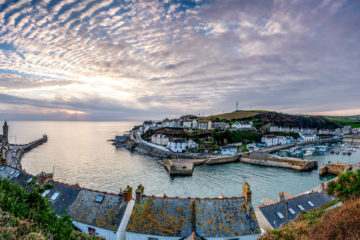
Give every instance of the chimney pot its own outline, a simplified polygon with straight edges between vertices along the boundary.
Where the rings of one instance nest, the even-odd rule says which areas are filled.
[[[252,193],[250,187],[250,185],[246,182],[244,182],[243,189],[243,195],[245,198],[247,203],[251,203],[252,199]]]
[[[126,189],[123,190],[123,195],[122,193],[123,199],[125,202],[130,202],[132,198],[132,188],[129,186],[127,186]]]
[[[136,191],[136,202],[140,202],[143,196],[144,191],[144,187],[140,184],[139,186],[138,184],[138,187]]]

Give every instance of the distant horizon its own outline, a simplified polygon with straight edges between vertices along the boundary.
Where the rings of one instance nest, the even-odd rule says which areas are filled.
[[[178,116],[183,113],[208,114],[235,109],[237,102],[240,109],[270,109],[291,114],[329,115],[334,116],[360,115],[360,91],[360,34],[358,30],[360,1],[314,0],[301,1],[251,0],[165,0],[143,1],[91,0],[79,1],[44,0],[36,1],[18,0],[20,1],[0,1],[0,108],[0,117],[4,119],[32,120],[112,121],[142,119],[156,119]]]

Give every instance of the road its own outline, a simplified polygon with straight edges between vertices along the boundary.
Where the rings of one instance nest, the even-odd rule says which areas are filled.
[[[18,168],[20,163],[20,159],[21,157],[19,153],[20,151],[24,146],[25,145],[10,145],[10,147],[8,151],[6,153],[6,158],[7,162],[11,167]]]

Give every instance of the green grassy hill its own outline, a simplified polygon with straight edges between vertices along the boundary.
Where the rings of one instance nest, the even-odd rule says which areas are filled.
[[[358,116],[339,116],[341,117],[335,116],[326,116],[327,119],[333,121],[340,123],[342,125],[348,125],[354,128],[360,128],[360,117]]]

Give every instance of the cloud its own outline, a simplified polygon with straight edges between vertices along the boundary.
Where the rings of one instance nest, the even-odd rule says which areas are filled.
[[[252,0],[240,1],[101,1],[51,0],[51,1],[4,3],[0,5],[0,87],[4,99],[1,116],[9,110],[9,106],[31,104],[33,113],[22,111],[21,115],[41,113],[38,117],[43,118],[48,114],[57,117],[79,113],[78,117],[89,119],[120,119],[124,116],[131,118],[165,117],[183,113],[211,113],[233,110],[237,100],[243,108],[257,108],[293,112],[323,112],[347,110],[359,114],[351,103],[360,102],[358,91],[360,84],[358,80],[360,63],[359,32],[357,28],[360,17],[356,10],[359,6],[358,1],[256,1]]]

